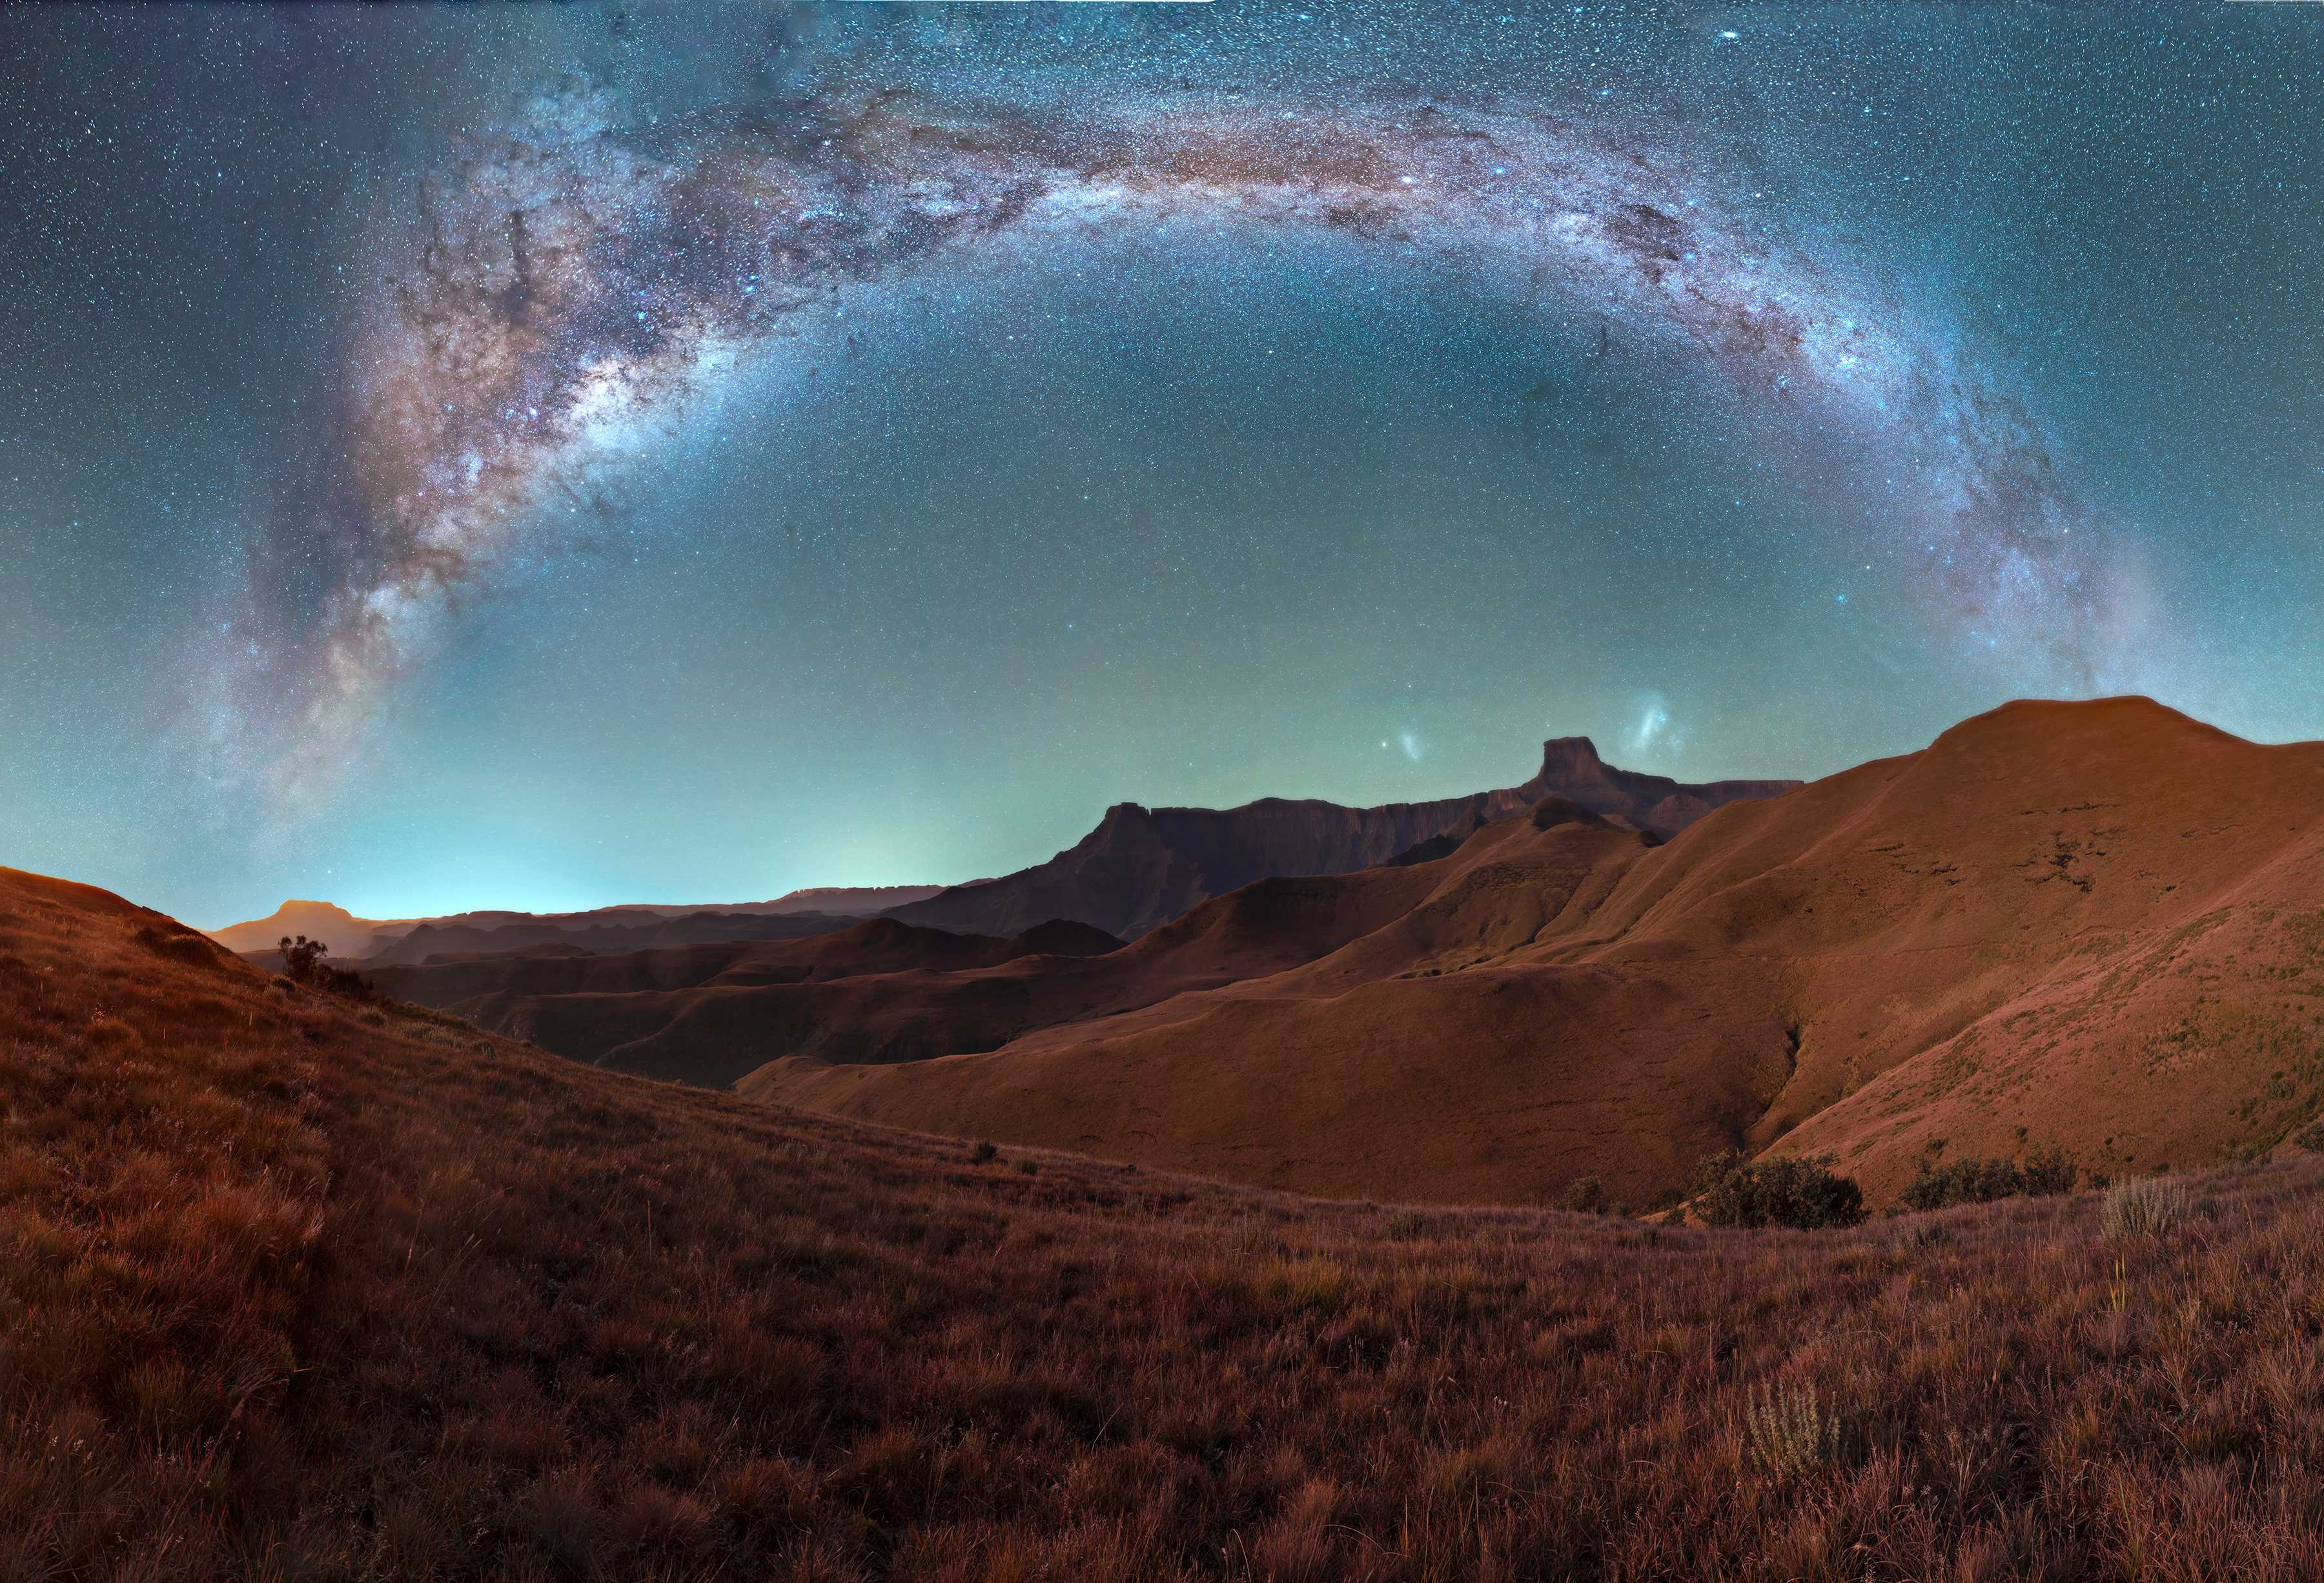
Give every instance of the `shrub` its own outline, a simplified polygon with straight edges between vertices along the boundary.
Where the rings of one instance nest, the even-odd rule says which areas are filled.
[[[1017,1164],[1015,1168],[1020,1174],[1030,1176],[1038,1174],[1040,1169],[1038,1163],[1030,1159],[1021,1159]]]
[[[1591,1214],[1604,1214],[1609,1211],[1609,1201],[1600,1180],[1596,1174],[1580,1177],[1569,1185],[1558,1203],[1559,1209],[1571,1212]]]
[[[1844,1449],[1844,1424],[1840,1414],[1828,1408],[1812,1385],[1771,1385],[1750,1394],[1746,1405],[1745,1440],[1752,1457],[1763,1467],[1781,1478],[1799,1476],[1838,1463]]]
[[[2011,1197],[2047,1196],[2072,1192],[2080,1172],[2075,1162],[2061,1149],[2033,1155],[2022,1164],[2008,1159],[1965,1157],[1937,1168],[1925,1157],[1921,1160],[1915,1180],[1900,1194],[1898,1212],[1927,1210],[1961,1204],[1987,1203]]]
[[[2194,1208],[2191,1195],[2184,1186],[2162,1176],[2145,1176],[2126,1181],[2109,1189],[2101,1202],[2100,1219],[2102,1233],[2109,1238],[2162,1235],[2189,1217]]]
[[[1694,1213],[1704,1225],[1720,1228],[1786,1227],[1811,1229],[1854,1226],[1864,1219],[1862,1192],[1857,1183],[1831,1170],[1831,1157],[1787,1157],[1748,1163],[1736,1152],[1709,1157],[1698,1166],[1694,1184]]]
[[[333,967],[320,961],[329,952],[327,943],[302,936],[281,938],[279,948],[284,957],[287,977],[295,983],[304,984],[354,999],[370,1000],[374,993],[373,985],[355,971]]]
[[[370,981],[353,971],[324,966],[318,970],[318,985],[331,993],[358,1000],[371,1000],[375,993]]]
[[[978,1141],[970,1151],[970,1157],[973,1163],[982,1164],[991,1162],[997,1155],[997,1146],[990,1141]]]
[[[315,979],[322,957],[327,953],[328,948],[324,942],[311,940],[302,934],[294,939],[289,935],[281,938],[279,948],[285,960],[285,974],[296,983],[309,983]]]

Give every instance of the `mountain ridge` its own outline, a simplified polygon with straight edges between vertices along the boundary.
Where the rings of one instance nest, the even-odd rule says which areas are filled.
[[[840,922],[939,894],[944,886],[914,885],[881,887],[818,887],[796,889],[768,901],[696,905],[626,903],[574,912],[537,914],[504,909],[482,909],[402,919],[367,919],[328,901],[288,899],[270,916],[204,931],[210,938],[240,953],[272,951],[283,936],[300,934],[325,942],[334,957],[367,959],[422,929],[480,931],[507,928],[539,932],[532,938],[609,927],[638,926],[651,919],[672,920],[706,914],[756,917],[814,916]]]
[[[1486,1201],[1546,1198],[1589,1174],[1636,1201],[1683,1186],[1695,1158],[1717,1150],[1832,1155],[1877,1203],[1908,1185],[1920,1164],[2059,1146],[2107,1173],[2266,1155],[2324,1112],[2324,743],[2255,745],[2144,699],[2014,703],[1952,727],[1919,751],[1868,762],[1775,798],[1729,803],[1664,843],[1558,810],[1493,822],[1431,861],[1307,881],[1323,910],[1403,877],[1422,894],[1378,925],[1297,962],[1256,962],[1226,982],[1038,1027],[940,1059],[844,1063],[808,1051],[779,1057],[737,1084],[748,1095],[896,1125],[1061,1146],[1300,1191]],[[1132,947],[1190,934],[1199,913]],[[1242,909],[1250,889],[1207,906]]]
[[[1666,839],[1705,813],[1736,800],[1778,796],[1801,783],[1784,779],[1736,779],[1694,784],[1608,765],[1586,735],[1545,741],[1540,768],[1516,787],[1439,799],[1360,807],[1319,799],[1261,798],[1226,809],[1115,803],[1083,839],[1042,864],[893,909],[894,916],[927,926],[1008,935],[1047,918],[1073,918],[1128,939],[1145,934],[1208,899],[1259,879],[1286,875],[1347,873],[1379,865],[1453,827],[1516,815],[1548,796],[1561,796],[1618,824]]]

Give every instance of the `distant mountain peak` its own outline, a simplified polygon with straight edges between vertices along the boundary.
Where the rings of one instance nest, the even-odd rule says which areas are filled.
[[[294,898],[287,899],[269,916],[208,932],[211,938],[233,952],[272,951],[285,936],[300,935],[324,943],[332,955],[346,957],[366,955],[380,925],[376,921],[361,918],[330,901]]]
[[[283,901],[272,916],[278,918],[288,918],[304,916],[319,916],[339,920],[354,921],[354,915],[337,904],[325,900],[290,898]]]

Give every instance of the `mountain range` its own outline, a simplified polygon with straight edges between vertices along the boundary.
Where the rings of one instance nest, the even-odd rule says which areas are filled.
[[[936,930],[892,916],[792,941],[734,941],[567,961],[539,952],[383,970],[381,988],[589,1062],[916,1129],[1064,1148],[1302,1192],[1471,1202],[1544,1201],[1591,1175],[1635,1203],[1672,1194],[1706,1153],[1831,1154],[1877,1199],[1897,1193],[1923,1164],[2061,1146],[2114,1173],[2267,1153],[2317,1118],[2324,1096],[2324,746],[2247,743],[2144,699],[2015,704],[1961,723],[1924,749],[1768,796],[1729,799],[1670,836],[1554,795],[1501,816],[1510,798],[1455,799],[1454,825],[1355,872],[1269,876],[1206,900],[1116,950],[1104,932],[1047,923],[1014,934]]]
[[[2263,1153],[2318,1116],[2324,1077],[2324,745],[2255,746],[2143,699],[2014,704],[1960,724],[1923,750],[1709,814],[1665,845],[1557,800],[1481,828],[1443,859],[1223,897],[1120,954],[1042,974],[1076,982],[1102,971],[1120,989],[1098,1016],[1064,1016],[1065,997],[988,1049],[981,987],[911,988],[929,1016],[960,1018],[960,1053],[941,1060],[841,1061],[810,1045],[741,1079],[745,1094],[889,1123],[1063,1146],[1308,1191],[1478,1201],[1538,1199],[1590,1174],[1637,1200],[1675,1190],[1693,1159],[1718,1149],[1833,1155],[1877,1198],[1901,1190],[1922,1162],[2061,1146],[2110,1173]],[[1268,942],[1273,953],[1231,948],[1231,983],[1167,995],[1167,967],[1218,940]]]
[[[624,905],[560,916],[485,911],[420,919],[364,920],[325,901],[287,901],[272,916],[214,930],[211,937],[238,952],[269,954],[287,934],[323,940],[333,956],[380,966],[420,964],[432,957],[566,947],[595,953],[726,940],[797,938],[844,926],[846,919],[885,913],[922,927],[1011,939],[1055,919],[1133,939],[1212,897],[1264,878],[1350,872],[1388,862],[1439,855],[1474,830],[1551,796],[1563,796],[1620,826],[1667,838],[1706,812],[1736,800],[1777,794],[1797,782],[1738,780],[1696,785],[1607,766],[1587,737],[1546,741],[1539,772],[1519,787],[1425,802],[1358,808],[1312,799],[1268,798],[1226,810],[1115,805],[1082,841],[1046,862],[1012,874],[954,887],[825,888],[796,890],[770,902],[700,906]]]
[[[710,916],[724,918],[807,918],[812,926],[803,930],[773,928],[762,937],[779,938],[839,926],[839,922],[936,896],[943,888],[932,885],[798,889],[770,901],[695,906],[627,904],[574,913],[540,915],[504,910],[473,911],[423,918],[364,919],[328,901],[287,899],[272,916],[209,930],[209,937],[238,953],[272,953],[282,938],[300,935],[325,943],[333,957],[416,962],[437,952],[508,950],[562,942],[585,950],[623,950],[695,938],[731,938],[718,929],[752,927],[742,924],[668,929],[659,925]]]
[[[1734,801],[1777,795],[1799,783],[1787,780],[1734,780],[1695,786],[1608,766],[1586,736],[1546,741],[1539,772],[1517,787],[1439,800],[1360,808],[1317,800],[1268,798],[1224,810],[1116,804],[1082,841],[1040,865],[1002,878],[953,888],[892,911],[905,922],[945,929],[1007,936],[1050,918],[1068,918],[1131,939],[1176,919],[1201,902],[1266,878],[1348,873],[1388,863],[1429,842],[1461,836],[1552,796],[1562,797],[1618,825],[1666,839],[1702,815]]]
[[[363,966],[387,993],[458,1014],[575,1057],[702,1083],[728,1084],[774,1053],[862,1063],[992,1049],[1030,1030],[1119,1012],[1305,962],[1348,927],[1387,921],[1378,904],[1360,904],[1343,923],[1321,925],[1296,915],[1322,879],[1380,865],[1411,870],[1388,888],[1394,895],[1418,897],[1429,864],[1493,823],[1552,798],[1596,824],[1652,845],[1711,809],[1795,787],[1777,779],[1692,785],[1607,766],[1586,737],[1545,742],[1539,772],[1519,787],[1428,802],[1356,808],[1316,800],[1267,799],[1225,810],[1116,805],[1084,840],[1045,864],[910,903],[854,927],[813,914],[760,920],[708,913],[638,925],[587,915],[586,930],[541,919],[485,927],[422,925],[383,946]],[[1207,904],[1249,888],[1222,930]],[[1132,935],[1138,948],[1111,955]]]

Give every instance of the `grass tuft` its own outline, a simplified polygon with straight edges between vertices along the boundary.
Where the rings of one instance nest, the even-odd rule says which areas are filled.
[[[2193,1197],[2184,1185],[2164,1175],[2133,1178],[2109,1188],[2100,1202],[2100,1223],[2103,1235],[2110,1239],[2162,1236],[2187,1219],[2193,1211]]]
[[[1771,1383],[1748,1395],[1745,1413],[1745,1440],[1757,1464],[1781,1478],[1796,1477],[1836,1466],[1841,1458],[1846,1438],[1844,1418],[1826,1405],[1816,1388],[1811,1385]]]

